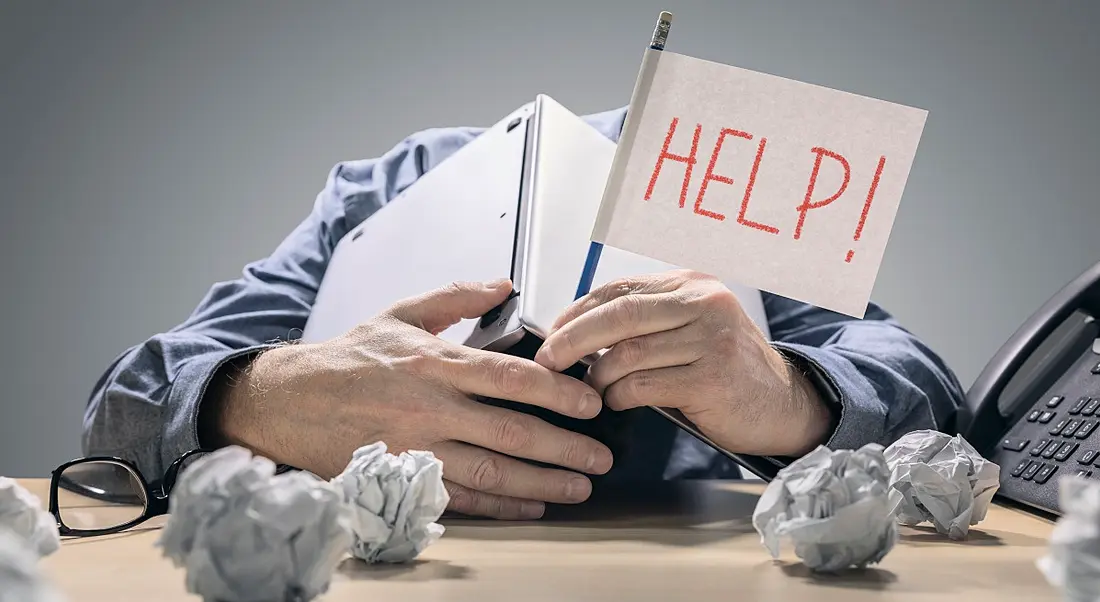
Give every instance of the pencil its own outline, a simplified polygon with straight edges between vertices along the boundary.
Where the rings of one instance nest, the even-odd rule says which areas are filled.
[[[592,240],[575,294],[575,300],[587,295],[590,291],[591,287],[603,248],[603,244]],[[651,38],[649,48],[656,51],[663,51],[667,40],[673,16],[670,11],[662,11],[659,16]]]

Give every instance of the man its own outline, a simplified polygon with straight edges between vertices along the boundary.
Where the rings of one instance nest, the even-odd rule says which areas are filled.
[[[248,265],[239,279],[216,284],[187,321],[124,352],[98,381],[87,406],[83,442],[86,453],[115,455],[134,460],[148,479],[157,479],[169,463],[190,449],[238,444],[276,461],[330,477],[342,469],[355,448],[381,439],[391,450],[428,449],[441,458],[454,512],[505,519],[538,518],[547,503],[579,503],[590,495],[593,475],[624,474],[629,480],[738,476],[736,467],[641,406],[677,407],[710,437],[737,453],[795,458],[821,445],[850,449],[873,441],[886,445],[910,430],[950,426],[963,397],[955,376],[931,350],[874,303],[861,321],[769,294],[763,296],[773,341],[766,341],[730,291],[714,278],[684,271],[646,276],[601,287],[566,310],[532,360],[448,344],[434,335],[463,318],[476,318],[507,298],[509,282],[459,284],[402,301],[338,339],[322,344],[286,344],[305,324],[332,251],[342,237],[438,163],[482,133],[480,128],[443,128],[415,133],[380,157],[335,166],[309,215],[269,257]],[[631,436],[632,452],[614,458],[608,443],[578,432],[597,416]],[[584,117],[597,129],[616,141],[626,108]],[[580,379],[561,374],[581,358],[600,349],[610,350]],[[562,416],[557,425],[515,408],[525,406]],[[503,399],[520,405],[480,403],[475,398]],[[632,423],[614,421],[629,414],[638,418]]]

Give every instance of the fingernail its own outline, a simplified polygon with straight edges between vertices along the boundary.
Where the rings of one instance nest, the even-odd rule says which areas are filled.
[[[498,280],[493,280],[485,284],[487,287],[494,290],[500,289],[509,284],[509,279],[496,279]]]
[[[589,392],[583,395],[579,403],[578,411],[581,416],[593,416],[598,414],[602,401],[600,397],[594,393]]]
[[[586,470],[591,474],[602,474],[610,470],[613,460],[609,452],[602,450],[591,453],[588,459],[586,466]]]
[[[541,364],[552,366],[554,365],[554,359],[552,350],[549,345],[544,345],[536,352],[535,361]]]
[[[587,498],[590,493],[590,484],[589,480],[582,477],[572,477],[568,483],[566,491],[566,497],[571,500],[582,501]]]
[[[532,519],[542,518],[545,510],[545,506],[542,502],[532,501],[526,501],[521,503],[520,509],[520,513],[523,518]]]

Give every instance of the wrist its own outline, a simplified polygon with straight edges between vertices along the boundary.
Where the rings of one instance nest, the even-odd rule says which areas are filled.
[[[281,405],[278,398],[287,394],[294,376],[293,366],[299,353],[298,345],[284,345],[259,350],[226,363],[214,377],[203,399],[199,419],[199,439],[203,447],[213,449],[233,445],[239,446],[280,463],[287,452],[283,444],[287,439],[280,437],[280,413],[272,410]]]
[[[786,436],[776,438],[781,440],[782,452],[773,455],[797,458],[828,442],[837,424],[839,417],[813,380],[806,373],[814,368],[805,365],[800,358],[776,349],[776,353],[784,367],[782,373],[781,399],[777,399],[774,407],[783,408],[783,431]]]
[[[836,426],[837,418],[815,385],[796,366],[791,366],[792,393],[795,409],[795,415],[800,417],[800,435],[795,441],[792,453],[786,454],[792,457],[799,457],[828,442]]]

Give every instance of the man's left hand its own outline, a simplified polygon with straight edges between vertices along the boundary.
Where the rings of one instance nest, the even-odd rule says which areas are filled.
[[[589,369],[585,380],[602,396],[607,407],[619,411],[644,405],[678,409],[713,441],[735,453],[777,456],[800,456],[828,440],[832,424],[831,413],[810,383],[774,349],[743,310],[737,297],[717,279],[694,271],[676,271],[611,282],[576,301],[559,317],[534,360],[552,370],[563,371],[590,354],[607,350]]]

